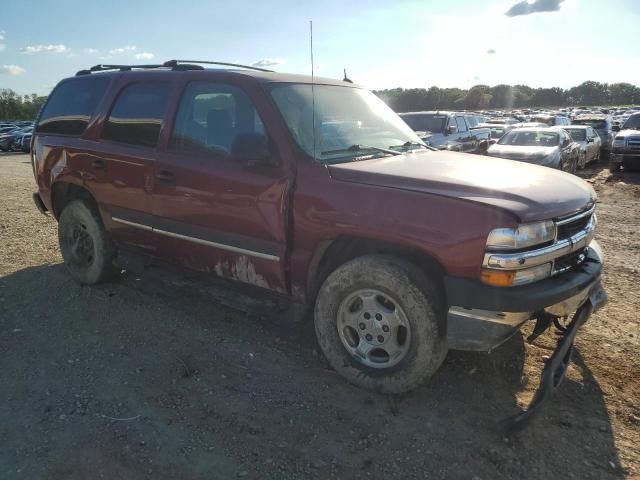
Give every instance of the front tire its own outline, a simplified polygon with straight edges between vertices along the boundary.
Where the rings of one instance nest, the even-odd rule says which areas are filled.
[[[85,285],[91,285],[103,282],[110,278],[115,270],[113,264],[116,254],[116,250],[104,227],[99,213],[96,208],[81,200],[74,200],[64,207],[59,219],[58,228],[59,244],[65,266],[73,278],[79,283]]]
[[[445,310],[442,291],[435,282],[409,263],[394,257],[382,255],[371,255],[354,259],[337,268],[324,282],[319,291],[315,308],[315,328],[320,347],[333,368],[350,382],[360,387],[384,393],[398,394],[414,389],[435,373],[442,363],[447,353],[444,323]]]

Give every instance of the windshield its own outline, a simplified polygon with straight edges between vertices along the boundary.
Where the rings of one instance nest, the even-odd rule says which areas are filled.
[[[573,121],[573,124],[580,125],[587,125],[592,127],[596,129],[606,129],[607,127],[607,123],[605,120],[593,119],[589,120],[585,119],[578,119]]]
[[[505,128],[497,127],[491,127],[491,137],[495,139],[497,139],[501,138],[504,134],[506,129]]]
[[[558,145],[559,139],[559,135],[556,133],[544,131],[536,131],[528,130],[526,131],[512,131],[507,134],[498,141],[498,144],[502,145],[523,146],[540,146],[549,147]]]
[[[640,129],[640,115],[635,115],[630,117],[626,120],[626,121],[623,126],[624,129]]]
[[[574,141],[584,141],[586,138],[586,131],[583,129],[565,129],[570,135]]]
[[[312,98],[312,86],[308,84],[284,84],[273,87],[271,93],[297,144],[309,155],[322,162],[344,161],[363,154],[363,150],[370,148],[386,149],[411,145],[422,147],[423,143],[405,122],[381,100],[371,92],[358,88],[327,85],[313,85],[315,99]],[[380,155],[384,152],[371,150],[368,154]],[[361,148],[342,151],[354,146],[361,146]],[[315,123],[313,118],[314,102],[315,104]],[[314,149],[314,122],[316,132]]]
[[[424,114],[402,114],[401,117],[414,131],[431,132],[439,133],[444,131],[444,127],[446,119],[446,115]]]

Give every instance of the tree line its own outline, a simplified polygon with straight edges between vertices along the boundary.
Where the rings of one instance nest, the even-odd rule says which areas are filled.
[[[0,89],[0,120],[33,120],[46,100],[47,96],[39,96],[36,94],[24,95],[20,95],[9,89]]]
[[[382,90],[374,92],[397,112],[428,110],[471,110],[551,107],[589,105],[627,105],[640,104],[640,87],[627,83],[615,83],[611,84],[587,81],[578,86],[567,89],[556,87],[535,89],[525,85],[497,85],[492,87],[485,85],[477,85],[468,89],[431,87],[427,89],[422,88],[406,89],[398,88]],[[21,95],[9,89],[0,89],[0,120],[33,120],[48,97],[35,94]]]
[[[429,110],[472,110],[501,109],[578,106],[629,105],[640,104],[640,87],[627,83],[601,83],[593,81],[587,81],[575,87],[565,89],[557,87],[547,88],[534,88],[524,85],[497,85],[492,87],[485,85],[477,85],[468,89],[431,87],[427,89],[422,88],[406,89],[398,88],[381,90],[374,92],[394,110],[399,112]]]

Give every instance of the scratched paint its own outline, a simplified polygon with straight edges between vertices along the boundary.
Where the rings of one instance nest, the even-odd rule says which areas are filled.
[[[215,273],[219,276],[246,283],[269,289],[269,285],[264,276],[258,273],[257,272],[254,265],[247,256],[239,256],[236,261],[232,264],[226,261],[218,262],[214,267]]]

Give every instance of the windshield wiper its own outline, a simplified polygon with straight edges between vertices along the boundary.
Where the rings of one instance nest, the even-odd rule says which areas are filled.
[[[321,152],[321,155],[328,155],[344,153],[368,151],[371,150],[393,155],[398,155],[397,151],[385,148],[378,147],[358,144],[354,144],[347,148],[325,151]]]
[[[408,151],[411,147],[415,146],[433,150],[437,150],[438,149],[429,146],[421,142],[408,141],[404,143],[405,144],[392,146],[389,148],[402,148],[405,150],[403,151]]]

